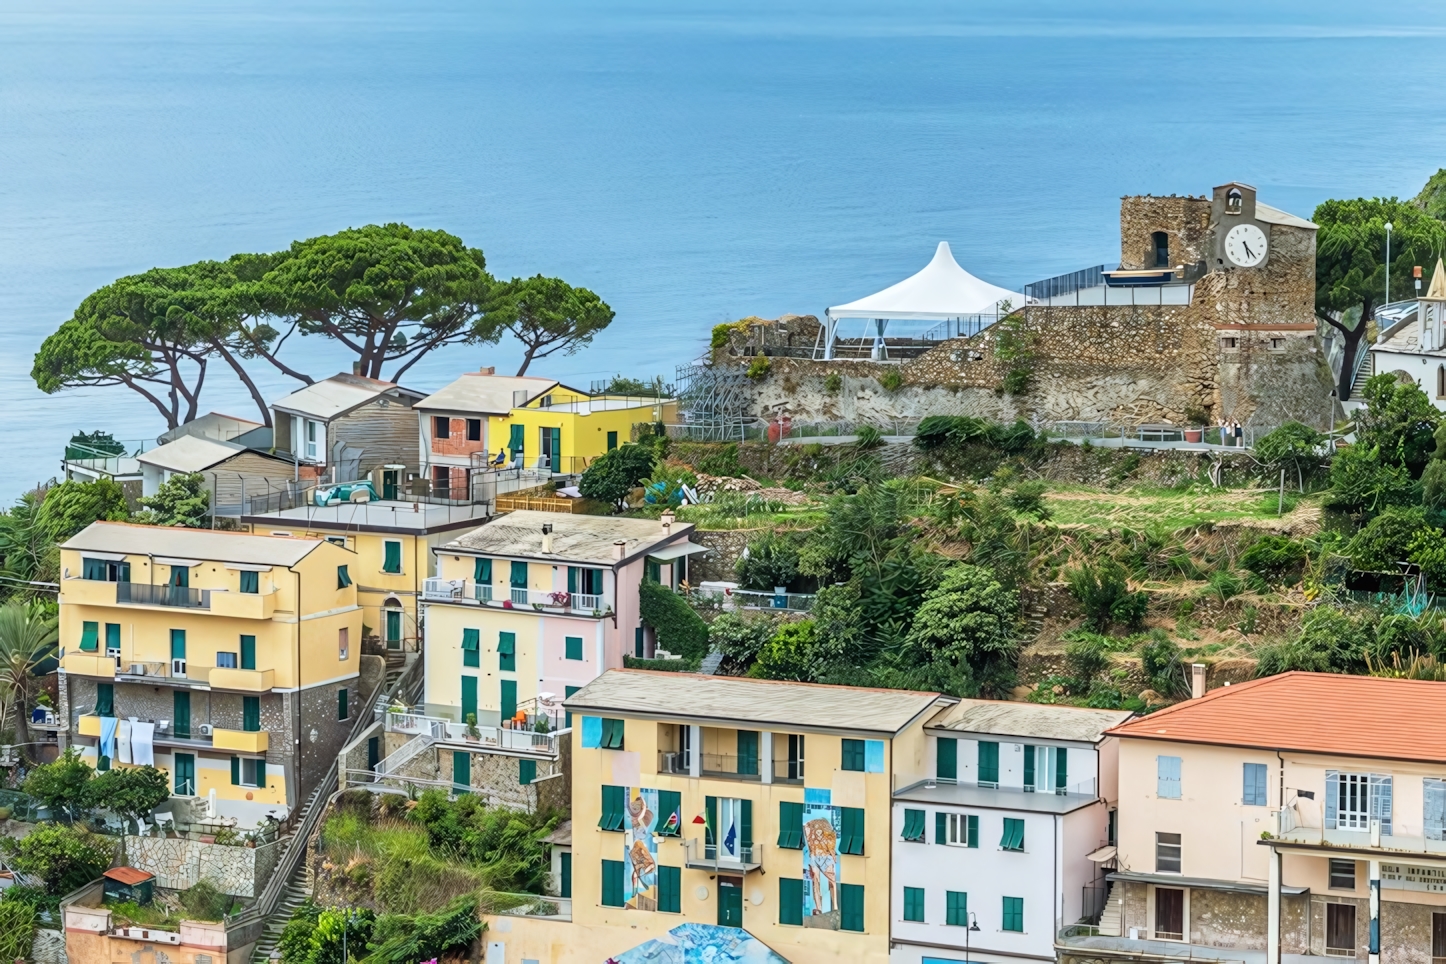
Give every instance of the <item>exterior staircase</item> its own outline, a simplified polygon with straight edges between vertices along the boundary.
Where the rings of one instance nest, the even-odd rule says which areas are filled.
[[[1370,346],[1363,341],[1358,347],[1358,359],[1357,370],[1351,385],[1351,399],[1361,399],[1365,383],[1374,373],[1374,356],[1368,350]]]
[[[1101,936],[1122,936],[1123,906],[1123,889],[1118,882],[1112,882],[1106,899],[1105,906],[1098,925],[1098,931]]]
[[[716,672],[723,658],[723,653],[719,650],[711,650],[702,660],[699,669],[699,673],[705,675],[714,675]]]

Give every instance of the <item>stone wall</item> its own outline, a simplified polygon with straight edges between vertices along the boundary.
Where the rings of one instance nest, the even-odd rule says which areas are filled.
[[[691,557],[688,564],[690,582],[695,585],[705,581],[736,581],[735,565],[749,541],[762,535],[766,530],[760,529],[741,529],[737,530],[695,530],[690,537],[691,541],[709,548],[709,552]]]
[[[123,846],[127,865],[155,874],[159,886],[177,890],[189,888],[202,880],[208,881],[224,894],[253,899],[263,889],[275,866],[281,844],[277,841],[254,847],[210,844],[191,839],[126,835]]]
[[[1212,203],[1208,198],[1176,197],[1133,196],[1122,198],[1120,215],[1121,251],[1120,268],[1131,270],[1155,267],[1153,232],[1164,231],[1169,237],[1169,266],[1191,265],[1208,259]]]

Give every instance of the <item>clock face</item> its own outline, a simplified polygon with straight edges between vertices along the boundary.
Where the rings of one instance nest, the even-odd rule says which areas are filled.
[[[1266,256],[1268,243],[1265,233],[1254,224],[1244,223],[1235,226],[1227,233],[1224,246],[1226,255],[1233,264],[1242,267],[1253,267],[1261,263]]]

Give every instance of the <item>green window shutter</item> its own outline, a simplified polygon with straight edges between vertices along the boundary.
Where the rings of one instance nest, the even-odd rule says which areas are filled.
[[[925,892],[923,888],[907,887],[903,887],[903,920],[914,922],[925,922]]]
[[[338,689],[338,720],[345,720],[349,719],[349,707],[348,703],[349,697],[349,691],[345,688]]]
[[[859,932],[864,932],[864,886],[844,883],[839,885],[840,921],[840,930]]]
[[[946,924],[954,926],[968,926],[967,892],[946,891]]]
[[[98,649],[98,641],[99,623],[96,621],[84,621],[82,625],[82,633],[80,645],[81,651],[93,652]]]
[[[580,661],[584,659],[583,652],[583,639],[580,637],[565,637],[565,658],[569,660],[575,660]]]
[[[489,558],[478,558],[474,560],[474,582],[479,584],[490,585],[492,581],[492,560]]]
[[[740,855],[745,862],[750,862],[752,858],[753,839],[752,800],[742,798],[739,802],[739,831]]]
[[[573,695],[580,690],[580,687],[574,686],[565,686],[565,700]],[[572,727],[572,712],[569,710],[565,710],[565,716],[564,725],[569,728]]]
[[[683,817],[681,806],[681,793],[677,791],[659,790],[658,795],[657,833],[661,836],[680,837]]]
[[[936,778],[941,781],[950,781],[957,780],[957,739],[940,737],[936,740]]]
[[[513,561],[510,566],[510,587],[526,589],[528,582],[528,564],[525,562],[517,562]]]
[[[572,853],[563,851],[560,855],[560,864],[561,876],[559,897],[572,898]]]
[[[799,878],[779,878],[779,924],[802,925],[803,903],[803,880]]]
[[[531,785],[536,779],[536,773],[537,765],[535,760],[524,759],[520,759],[518,764],[519,768],[519,785]]]
[[[508,720],[515,716],[517,712],[517,682],[513,680],[500,680],[500,711],[501,719]]]
[[[497,649],[499,660],[499,671],[516,671],[516,641],[515,633],[509,632],[500,632]]]
[[[1059,792],[1064,792],[1067,787],[1067,748],[1060,747],[1055,750],[1056,761],[1054,789]]]
[[[705,796],[705,845],[717,845],[717,796]]]
[[[259,573],[254,571],[246,571],[244,570],[239,573],[239,589],[241,593],[248,594],[255,594],[259,593]]]
[[[463,659],[463,666],[467,668],[480,668],[480,651],[476,649],[470,649],[464,648],[462,653]]]
[[[347,565],[341,565],[337,567],[337,589],[343,589],[353,585],[349,575]]]
[[[195,771],[195,758],[193,754],[175,753],[174,758],[174,794],[185,796],[194,796],[196,792]]]
[[[402,569],[402,546],[400,542],[386,541],[384,545],[384,560],[383,571],[389,573],[400,573]]]
[[[578,593],[578,568],[570,566],[567,569],[567,590],[570,595]]]
[[[843,807],[839,808],[841,817],[841,830],[838,849],[840,853],[859,855],[864,853],[865,815],[864,809]]]
[[[471,788],[471,763],[470,754],[462,751],[452,751],[452,782],[454,786],[454,790],[458,788]]]
[[[623,893],[624,887],[624,865],[622,861],[602,860],[602,905],[612,907],[624,907]]]
[[[520,457],[524,450],[525,426],[518,424],[513,424],[509,426],[509,442],[508,447],[511,453],[514,458]]]
[[[462,642],[463,666],[475,668],[480,667],[480,629],[464,629]]]
[[[83,569],[82,578],[86,580],[106,581],[108,572],[106,560],[83,558]]]
[[[926,814],[923,810],[906,809],[904,813],[905,817],[902,839],[906,841],[923,842],[925,838]]]
[[[736,734],[737,760],[737,775],[758,775],[759,769],[759,735],[758,731],[738,730]]]
[[[625,720],[603,718],[602,723],[602,734],[601,747],[620,750],[624,748]]]
[[[260,698],[255,696],[243,696],[243,732],[260,732]]]
[[[170,632],[171,654],[171,659],[186,659],[186,631],[179,629],[172,629]]]
[[[240,758],[233,755],[230,759],[230,767],[231,785],[236,786],[241,786],[241,763]]]
[[[1015,851],[1022,851],[1024,846],[1024,820],[1015,818],[1004,818],[1004,828],[1001,840],[1001,849]]]
[[[190,738],[191,728],[191,695],[189,691],[176,690],[173,694],[173,718],[172,725],[173,733],[176,737],[184,739]]]
[[[854,771],[863,772],[865,768],[865,755],[864,740],[842,739],[841,744],[841,769],[847,771]]]
[[[266,762],[264,758],[261,758],[256,761],[256,787],[263,789],[266,787]]]
[[[977,815],[969,815],[966,820],[967,826],[967,846],[971,848],[978,848],[979,844],[979,819]]]
[[[799,850],[801,846],[803,818],[803,803],[781,802],[779,806],[779,820],[780,828],[777,844],[779,848]]]
[[[935,813],[935,844],[947,844],[947,814],[941,811]]]
[[[98,683],[96,690],[96,716],[108,717],[114,715],[114,684],[104,683]]]
[[[602,814],[598,826],[603,830],[616,831],[624,830],[627,806],[626,795],[626,787],[603,785],[602,789]]]
[[[256,670],[256,639],[254,635],[240,635],[240,654],[241,668],[247,670]]]
[[[121,644],[121,624],[105,623],[105,640],[107,650],[112,650],[119,651]]]
[[[999,778],[999,769],[998,756],[999,746],[998,742],[980,741],[978,745],[978,781],[979,785],[992,784],[997,785]]]
[[[611,451],[617,448],[618,442],[618,431],[610,431],[606,433],[606,447],[607,451]]]
[[[462,718],[461,722],[466,723],[469,716],[476,718],[478,706],[478,676],[463,675],[461,679],[461,710]]]
[[[658,866],[658,911],[672,913],[681,913],[681,867]]]
[[[1015,897],[1003,897],[1002,930],[1009,932],[1023,932],[1024,928],[1023,917],[1023,899]]]
[[[1036,790],[1036,748],[1031,745],[1025,745],[1023,750],[1024,756],[1024,771],[1023,784],[1026,792]]]

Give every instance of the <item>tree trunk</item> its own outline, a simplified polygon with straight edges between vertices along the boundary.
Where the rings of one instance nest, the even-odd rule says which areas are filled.
[[[1322,312],[1319,316],[1340,333],[1343,339],[1342,365],[1337,384],[1337,398],[1343,402],[1350,399],[1356,370],[1357,357],[1367,329],[1367,323],[1373,319],[1373,301],[1369,297],[1362,302],[1361,315],[1353,329],[1348,329],[1343,325]]]
[[[271,413],[264,397],[246,370],[220,340],[213,340],[212,344],[219,354],[230,366],[247,389],[262,416],[264,427],[272,427]]]

